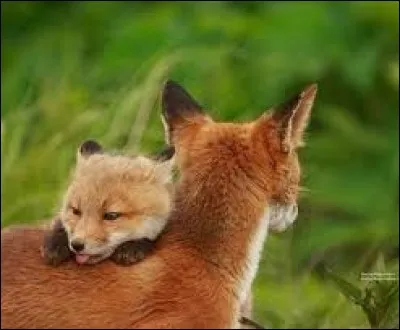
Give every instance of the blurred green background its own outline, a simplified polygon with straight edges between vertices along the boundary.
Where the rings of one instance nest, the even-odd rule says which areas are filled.
[[[398,327],[398,281],[369,282],[360,280],[360,272],[382,271],[398,273],[399,224],[398,191],[399,23],[398,2],[175,2],[1,2],[1,203],[2,227],[14,223],[31,222],[52,216],[57,209],[75,159],[76,148],[86,138],[96,138],[107,148],[130,153],[156,151],[164,144],[160,119],[159,89],[166,78],[181,82],[216,119],[242,121],[255,119],[265,110],[287,98],[311,82],[319,83],[319,91],[306,138],[307,146],[301,152],[304,191],[301,196],[299,217],[292,229],[268,239],[254,288],[254,318],[263,324],[278,328],[299,327],[369,328],[372,318],[349,291],[364,290],[361,299],[369,299],[379,327]],[[320,269],[329,269],[341,279],[335,281]]]

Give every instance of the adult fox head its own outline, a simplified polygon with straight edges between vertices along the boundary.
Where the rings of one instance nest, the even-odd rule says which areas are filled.
[[[216,191],[227,192],[219,198],[231,198],[232,207],[241,207],[247,198],[254,207],[269,206],[269,228],[278,231],[283,230],[297,218],[297,201],[301,173],[297,151],[303,144],[303,134],[308,122],[318,87],[314,83],[287,101],[262,114],[257,120],[247,123],[232,123],[216,122],[183,88],[173,81],[167,81],[163,93],[163,110],[162,114],[167,142],[175,147],[178,166],[193,186],[199,188],[206,185],[214,185]],[[231,187],[229,193],[225,187]]]

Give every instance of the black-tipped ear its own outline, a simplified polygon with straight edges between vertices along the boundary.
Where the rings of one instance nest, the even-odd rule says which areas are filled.
[[[86,157],[85,158],[91,155],[101,153],[103,152],[103,149],[101,145],[95,141],[93,140],[85,140],[80,146],[78,150],[78,156],[82,157]]]
[[[311,112],[315,99],[317,91],[317,84],[312,84],[307,87],[301,92],[275,108],[274,112],[272,116],[274,120],[278,122],[281,130],[282,149],[284,152],[288,152],[292,149],[299,147],[303,144],[302,138],[306,127],[308,123]]]
[[[163,91],[162,104],[162,113],[165,119],[172,118],[177,116],[181,117],[190,116],[191,114],[202,113],[202,108],[192,96],[181,86],[177,83],[169,79],[165,84]]]
[[[167,145],[172,143],[171,138],[175,129],[181,124],[187,122],[200,115],[204,116],[203,109],[185,89],[175,82],[168,79],[164,86],[162,94],[162,120],[164,125]]]

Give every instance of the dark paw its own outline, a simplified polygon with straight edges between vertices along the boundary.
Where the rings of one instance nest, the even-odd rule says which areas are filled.
[[[60,265],[63,262],[69,259],[72,255],[68,247],[60,246],[53,249],[47,249],[43,246],[42,254],[44,261],[47,265],[56,266]]]
[[[52,230],[45,234],[43,245],[41,251],[44,261],[47,265],[56,266],[69,259],[74,255],[70,250],[68,244],[68,239],[67,234],[62,226],[57,223]]]
[[[126,266],[131,265],[144,259],[151,251],[153,246],[153,242],[147,239],[142,239],[140,240],[130,241],[123,243],[119,246],[116,249],[110,258],[114,262],[119,265],[124,265]]]

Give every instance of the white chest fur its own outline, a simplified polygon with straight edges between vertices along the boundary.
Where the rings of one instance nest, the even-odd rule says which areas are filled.
[[[271,208],[267,207],[264,212],[262,218],[258,221],[258,225],[253,232],[248,244],[248,249],[246,267],[244,271],[244,275],[240,284],[239,293],[240,300],[241,304],[245,301],[250,291],[252,283],[256,275],[258,268],[264,243],[267,237],[270,219],[270,209]]]
[[[269,230],[279,232],[283,231],[289,227],[297,218],[297,205],[295,204],[286,205],[282,204],[273,204],[266,207],[262,216],[258,223],[258,224],[248,242],[248,250],[246,268],[244,271],[243,277],[239,287],[239,294],[241,305],[245,300],[250,292],[252,283],[256,275],[258,268],[264,244],[266,240]]]

